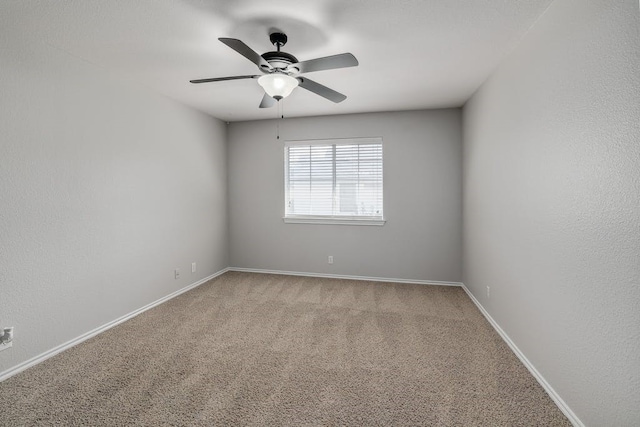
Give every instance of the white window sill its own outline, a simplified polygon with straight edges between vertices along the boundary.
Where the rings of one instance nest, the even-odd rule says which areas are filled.
[[[383,226],[387,221],[383,219],[366,219],[358,218],[360,219],[341,218],[319,217],[284,217],[283,220],[285,223],[302,224],[314,224],[337,225],[346,225],[369,226]]]

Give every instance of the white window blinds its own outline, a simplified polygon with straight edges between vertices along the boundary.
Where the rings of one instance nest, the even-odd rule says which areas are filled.
[[[306,217],[322,218],[383,220],[383,151],[381,138],[359,138],[344,140],[303,141],[287,142],[285,146],[285,218]]]

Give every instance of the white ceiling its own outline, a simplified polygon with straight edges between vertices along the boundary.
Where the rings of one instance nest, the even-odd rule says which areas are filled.
[[[357,67],[311,73],[306,76],[349,97],[337,105],[299,87],[282,103],[286,117],[451,107],[461,106],[490,74],[499,62],[518,42],[553,0],[201,0],[3,0],[0,6],[0,23],[2,36],[46,43],[107,71],[137,82],[178,101],[226,121],[275,118],[277,109],[258,109],[263,93],[256,80],[238,80],[195,85],[189,83],[189,79],[252,74],[259,74],[255,65],[216,39],[220,37],[239,38],[259,53],[274,50],[268,39],[269,29],[276,28],[288,34],[289,41],[284,50],[304,60],[347,52],[354,54],[361,64]]]

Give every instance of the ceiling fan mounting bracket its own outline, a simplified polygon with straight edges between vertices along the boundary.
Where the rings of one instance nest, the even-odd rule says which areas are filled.
[[[288,39],[286,35],[286,34],[279,32],[273,32],[275,33],[271,33],[269,37],[271,42],[276,47],[279,52],[280,48],[286,44]]]

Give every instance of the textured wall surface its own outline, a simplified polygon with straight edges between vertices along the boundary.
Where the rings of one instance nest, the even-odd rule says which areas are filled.
[[[579,418],[588,426],[640,426],[640,72],[640,17],[638,0],[610,1],[556,0],[523,40],[464,108],[464,281],[476,297]],[[491,286],[491,299],[486,296],[485,286]]]
[[[230,263],[235,267],[421,280],[461,281],[461,113],[459,109],[369,114],[284,120],[280,125],[281,139],[276,141],[276,120],[232,123],[229,130]],[[387,222],[384,226],[363,226],[283,224],[284,206],[284,140],[360,137],[382,135],[384,147],[384,212]],[[327,255],[334,255],[334,265],[327,265]]]
[[[131,84],[45,44],[27,43],[23,40],[2,38],[0,44],[0,228],[0,326],[15,326],[14,346],[0,353],[1,372],[214,273],[228,265],[226,187],[226,129],[223,123]],[[182,268],[182,277],[175,281],[172,270]],[[197,262],[198,272],[191,274],[192,261]]]

